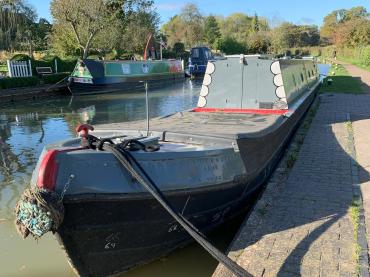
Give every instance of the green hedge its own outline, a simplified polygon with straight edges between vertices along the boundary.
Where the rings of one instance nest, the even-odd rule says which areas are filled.
[[[42,80],[44,84],[54,84],[64,79],[70,75],[68,72],[62,72],[64,73],[59,73],[50,75],[46,75],[42,76]]]
[[[21,87],[26,87],[35,86],[39,84],[39,79],[36,77],[20,77],[16,78],[1,78],[0,81],[0,87],[1,89],[5,89]]]
[[[329,46],[322,48],[322,56],[326,58],[333,58],[333,54],[336,50],[337,58],[340,60],[354,64],[365,68],[370,69],[370,45],[366,46],[353,48]]]

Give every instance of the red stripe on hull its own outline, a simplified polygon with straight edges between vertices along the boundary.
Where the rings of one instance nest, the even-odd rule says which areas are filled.
[[[289,110],[285,110],[267,109],[246,109],[226,108],[195,108],[194,107],[193,112],[215,112],[234,113],[242,113],[261,114],[270,114],[281,115],[285,114],[289,112]]]

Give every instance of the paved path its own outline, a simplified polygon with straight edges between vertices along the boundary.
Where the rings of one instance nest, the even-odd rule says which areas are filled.
[[[356,276],[358,271],[356,257],[356,243],[350,209],[353,198],[353,189],[355,185],[355,178],[360,173],[362,182],[369,182],[369,173],[361,165],[357,168],[350,154],[353,148],[352,133],[346,122],[348,113],[354,121],[356,142],[363,138],[361,151],[365,151],[369,143],[370,132],[357,133],[357,121],[366,119],[370,119],[370,95],[341,95],[322,95],[320,106],[305,139],[295,164],[286,180],[279,178],[279,168],[274,175],[262,197],[258,202],[250,217],[243,225],[230,248],[229,256],[235,260],[254,276]],[[219,265],[213,276],[218,277],[232,276],[228,270]]]
[[[337,63],[342,64],[350,75],[356,78],[360,78],[362,82],[363,91],[366,93],[370,93],[370,72],[364,69],[358,67],[354,65],[346,63],[339,61],[337,61]]]

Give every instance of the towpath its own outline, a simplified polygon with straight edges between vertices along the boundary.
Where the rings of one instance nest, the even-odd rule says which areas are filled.
[[[356,78],[359,78],[362,82],[363,91],[366,93],[370,93],[370,72],[364,69],[358,67],[354,65],[339,61],[337,61],[337,63],[342,64],[350,75]]]
[[[370,244],[369,237],[365,234],[366,229],[370,232],[370,145],[370,95],[323,94],[320,98],[320,106],[303,142],[296,161],[288,176],[283,174],[284,168],[281,164],[270,180],[264,193],[243,225],[229,248],[229,255],[254,276],[369,276],[367,245]],[[360,186],[364,196],[365,220],[362,215],[357,229],[354,219],[358,214],[354,200],[360,193]],[[213,277],[224,277],[233,275],[223,266],[219,264]],[[354,237],[358,231],[358,238]]]

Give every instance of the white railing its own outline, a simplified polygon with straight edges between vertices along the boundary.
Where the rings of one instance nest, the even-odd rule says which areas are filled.
[[[28,77],[32,76],[32,73],[31,60],[25,61],[15,61],[7,60],[8,71],[9,77]]]

